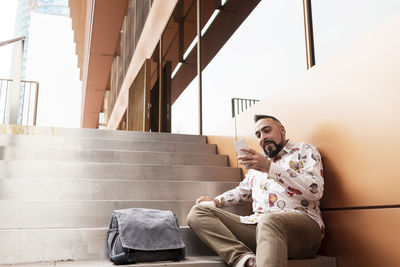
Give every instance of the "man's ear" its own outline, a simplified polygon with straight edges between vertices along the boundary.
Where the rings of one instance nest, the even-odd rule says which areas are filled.
[[[280,129],[283,135],[284,134],[285,136],[286,132],[285,127],[282,125],[280,125]]]

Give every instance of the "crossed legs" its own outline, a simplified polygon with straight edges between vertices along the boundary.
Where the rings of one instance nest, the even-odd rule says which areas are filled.
[[[239,216],[217,208],[208,206],[196,205],[190,211],[187,219],[189,225],[203,242],[217,253],[230,266],[235,266],[240,259],[247,254],[257,252],[257,267],[287,267],[287,257],[300,258],[314,257],[318,250],[322,236],[318,224],[307,215],[296,212],[289,212],[265,214],[257,225],[241,223]]]

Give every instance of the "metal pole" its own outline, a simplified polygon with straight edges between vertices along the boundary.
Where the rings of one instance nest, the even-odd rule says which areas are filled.
[[[314,39],[313,36],[312,14],[311,4],[311,0],[303,0],[303,7],[304,29],[305,37],[306,53],[307,69],[311,68],[315,63]]]
[[[159,43],[159,97],[158,101],[159,99],[158,107],[159,105],[158,111],[159,115],[158,116],[158,132],[162,132],[163,131],[162,126],[162,107],[163,89],[162,91],[163,85],[163,59],[163,44],[162,40],[163,36],[161,35]]]
[[[197,0],[197,35],[198,39],[197,46],[197,70],[198,74],[199,92],[199,133],[201,136],[203,131],[202,126],[202,68],[201,70],[202,64],[202,55],[201,28],[201,0]]]
[[[7,111],[6,107],[7,109],[7,101],[8,95],[9,81],[7,80],[5,91],[4,109],[3,116],[3,124],[5,124],[6,120]]]
[[[37,115],[38,98],[39,92],[39,83],[36,83],[36,88],[35,101],[34,112],[33,123],[34,127],[36,125]]]
[[[235,117],[235,109],[234,102],[234,98],[231,99],[232,111],[232,118]]]
[[[22,99],[21,104],[22,108],[21,109],[21,124],[23,124],[24,107],[25,101],[26,86],[26,82],[24,82],[23,85]],[[22,86],[19,87],[22,88]],[[20,92],[21,94],[21,91]]]
[[[32,83],[29,83],[29,90],[28,101],[27,116],[27,120],[26,125],[29,125],[29,117],[30,113],[31,99],[32,87]]]
[[[18,124],[19,102],[20,90],[21,76],[23,56],[24,44],[24,39],[21,39],[18,43],[17,41],[16,55],[14,63],[13,77],[12,86],[12,91],[10,97],[10,106],[8,110],[8,118],[5,123],[12,124]]]

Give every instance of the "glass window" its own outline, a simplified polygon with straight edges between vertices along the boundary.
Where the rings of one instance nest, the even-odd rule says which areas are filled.
[[[314,36],[315,58],[316,64],[320,63],[328,57],[339,51],[351,41],[367,31],[377,24],[396,12],[400,10],[400,0],[395,0],[326,0],[322,1],[312,1],[313,30]]]
[[[223,122],[232,118],[231,98],[263,99],[285,83],[293,79],[302,72],[306,70],[306,58],[302,1],[281,1],[263,0],[255,8],[213,59],[203,72],[203,134],[212,134],[213,130],[218,129]],[[203,47],[204,51],[208,47]]]
[[[198,80],[197,75],[177,99],[174,103],[171,108],[172,119],[171,124],[171,133],[192,134],[199,134],[199,123],[198,92]]]

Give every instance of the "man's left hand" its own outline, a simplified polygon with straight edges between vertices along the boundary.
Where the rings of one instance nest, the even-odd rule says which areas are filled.
[[[253,149],[249,148],[242,148],[241,150],[246,152],[249,154],[245,155],[242,155],[237,157],[239,161],[239,164],[243,164],[246,169],[255,169],[255,170],[268,173],[270,168],[271,162],[267,157],[260,153],[259,153]]]

